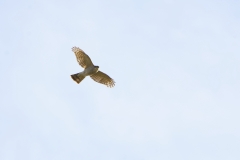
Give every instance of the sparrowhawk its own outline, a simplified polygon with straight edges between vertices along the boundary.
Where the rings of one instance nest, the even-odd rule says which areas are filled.
[[[90,58],[84,51],[77,47],[73,47],[72,50],[75,54],[78,62],[80,66],[84,68],[84,71],[81,72],[76,74],[71,75],[72,79],[79,84],[86,76],[90,76],[93,80],[97,82],[105,85],[108,87],[113,87],[115,84],[114,80],[106,74],[100,71],[99,70],[99,66],[94,66]]]

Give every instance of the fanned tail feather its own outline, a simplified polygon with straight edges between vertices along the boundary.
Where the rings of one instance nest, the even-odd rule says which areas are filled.
[[[71,75],[71,77],[75,82],[79,84],[79,83],[86,77],[82,75],[78,73],[76,74]]]

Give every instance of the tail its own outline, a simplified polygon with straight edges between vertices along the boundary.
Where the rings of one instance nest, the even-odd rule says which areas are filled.
[[[79,73],[71,75],[71,78],[76,82],[79,84],[85,77],[86,76],[84,76]]]

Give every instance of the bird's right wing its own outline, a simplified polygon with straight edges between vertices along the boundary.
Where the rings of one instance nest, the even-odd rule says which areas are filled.
[[[99,83],[106,85],[107,87],[111,87],[110,88],[115,86],[115,83],[113,79],[106,74],[100,71],[98,71],[98,72],[90,76],[93,80]]]
[[[75,54],[78,62],[80,66],[83,66],[81,67],[86,68],[93,65],[93,64],[90,58],[84,51],[77,47],[73,47],[72,50]]]

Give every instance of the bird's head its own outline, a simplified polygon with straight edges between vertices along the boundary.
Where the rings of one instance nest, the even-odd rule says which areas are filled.
[[[97,72],[99,68],[99,66],[94,66],[94,67],[96,71]]]

